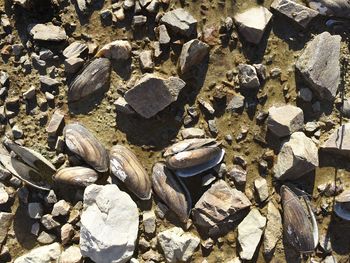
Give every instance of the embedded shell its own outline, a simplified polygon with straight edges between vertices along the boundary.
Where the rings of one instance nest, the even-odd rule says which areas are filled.
[[[99,177],[98,173],[94,170],[90,168],[79,166],[75,166],[77,167],[67,167],[59,170],[53,177],[54,181],[60,183],[77,186],[81,187],[85,187],[96,182],[97,181]]]

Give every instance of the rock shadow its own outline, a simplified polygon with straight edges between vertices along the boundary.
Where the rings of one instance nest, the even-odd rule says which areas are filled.
[[[20,204],[15,213],[13,223],[13,227],[16,239],[21,246],[22,247],[28,250],[29,250],[35,247],[37,242],[36,237],[32,234],[31,233],[31,227],[35,222],[36,221],[28,217],[28,209],[26,205]]]
[[[350,229],[350,222],[343,220],[339,218],[333,213],[331,216],[331,221],[328,227],[327,232],[327,236],[329,236],[332,249],[334,251],[339,255],[349,255],[350,253],[350,235],[343,234],[345,233],[349,233]]]

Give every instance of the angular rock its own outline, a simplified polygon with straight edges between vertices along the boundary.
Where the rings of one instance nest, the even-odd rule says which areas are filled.
[[[81,263],[83,259],[81,254],[80,249],[78,246],[72,246],[63,251],[59,259],[58,263]]]
[[[318,149],[313,140],[309,138],[302,132],[296,132],[291,135],[290,140],[283,144],[279,154],[278,153],[277,162],[274,167],[274,175],[276,179],[281,180],[294,180],[299,178],[307,173],[312,171],[319,165],[318,156]]]
[[[5,204],[6,204],[9,199],[9,196],[6,190],[4,185],[0,183],[0,205]]]
[[[253,7],[241,13],[234,16],[235,23],[237,24],[240,34],[244,37],[246,41],[255,44],[259,44],[264,34],[266,28],[272,18],[272,14],[269,10],[262,6],[257,7]]]
[[[302,109],[292,105],[287,105],[278,107],[272,106],[269,110],[269,114],[267,122],[267,126],[270,131],[274,134],[279,137],[285,137],[293,133],[302,129],[304,124],[304,115]]]
[[[345,123],[347,124],[342,125],[331,134],[328,139],[325,143],[321,145],[321,149],[327,152],[342,155],[348,157],[350,157],[350,123]]]
[[[99,57],[104,57],[109,59],[118,60],[128,60],[131,56],[131,46],[129,42],[124,40],[117,40],[103,46],[97,53],[96,56]]]
[[[126,114],[131,114],[135,113],[135,112],[131,107],[126,101],[123,97],[119,97],[114,103],[114,104],[116,107],[117,113],[118,111]]]
[[[67,40],[67,36],[65,31],[63,28],[56,26],[48,24],[37,24],[33,25],[33,24],[28,26],[28,30],[31,35],[32,35],[34,40],[41,41],[49,41],[58,42]]]
[[[244,106],[244,102],[245,100],[244,96],[240,95],[241,94],[237,94],[232,97],[232,98],[228,103],[226,107],[226,110],[232,112],[240,111]]]
[[[56,239],[56,236],[52,234],[48,233],[44,231],[42,231],[38,237],[37,240],[40,244],[44,244],[44,245],[53,243]]]
[[[165,25],[160,25],[158,28],[158,38],[160,45],[169,45],[170,41],[171,40],[166,27]]]
[[[69,203],[64,200],[61,200],[54,204],[51,215],[55,217],[60,216],[64,216],[68,215],[69,211],[71,207]]]
[[[269,255],[273,252],[276,245],[278,241],[282,236],[282,220],[281,215],[279,211],[272,202],[269,202],[268,204],[267,211],[268,209],[267,216],[267,221],[266,228],[264,232],[264,237],[263,242],[264,246],[263,250],[264,254]]]
[[[54,137],[60,134],[58,133],[63,130],[62,129],[64,124],[64,115],[60,110],[56,110],[52,116],[50,121],[46,129],[47,134],[50,136]]]
[[[77,72],[84,64],[84,59],[75,57],[71,57],[73,58],[69,58],[64,61],[65,71],[66,73],[70,73],[72,74]]]
[[[246,64],[240,64],[238,67],[238,72],[239,70],[238,76],[240,84],[240,85],[242,88],[255,89],[260,87],[260,83],[256,69],[254,66]]]
[[[74,41],[76,42],[71,43],[68,47],[63,50],[63,54],[65,58],[69,59],[70,58],[77,58],[81,56],[84,53],[88,51],[88,46],[84,43],[78,41]]]
[[[209,230],[208,235],[217,235],[225,232],[226,231],[225,227],[230,225],[234,221],[241,218],[242,214],[242,211],[249,207],[251,204],[248,198],[242,192],[231,188],[224,180],[219,180],[211,186],[202,196],[196,204],[193,210],[193,217],[194,223],[198,226]]]
[[[181,74],[185,74],[193,67],[203,62],[204,59],[208,56],[209,52],[209,46],[205,43],[197,39],[194,39],[189,41],[183,45],[181,53],[179,59],[178,64]]]
[[[127,262],[133,255],[138,232],[139,216],[137,206],[127,193],[120,191],[116,185],[107,185],[103,186],[95,185],[90,185],[85,189],[84,196],[84,209],[81,218],[80,245],[81,252],[84,257],[88,257],[95,261],[100,263],[121,262]]]
[[[145,211],[143,214],[143,218],[144,230],[146,234],[153,234],[155,232],[156,228],[156,217],[154,211],[150,210],[151,211]]]
[[[235,184],[239,186],[244,185],[245,185],[247,177],[247,172],[242,168],[238,165],[234,165],[234,166],[229,173],[230,177],[234,180]]]
[[[12,223],[14,216],[12,213],[2,212],[0,212],[0,247],[4,241],[7,235],[8,230]]]
[[[47,214],[43,216],[40,221],[41,221],[41,224],[48,230],[50,230],[56,228],[60,226],[60,223],[55,220],[52,215],[48,214]]]
[[[34,98],[36,94],[36,90],[35,86],[31,86],[27,91],[23,93],[23,98],[27,100],[30,100]]]
[[[264,202],[269,196],[268,186],[267,184],[267,180],[263,178],[259,178],[254,181],[254,186],[259,198],[260,202]]]
[[[262,216],[258,210],[254,208],[249,213],[244,219],[238,226],[238,241],[240,245],[241,249],[240,254],[240,258],[244,260],[251,260],[253,257],[262,235],[266,224],[266,218]]]
[[[141,69],[144,71],[151,71],[153,69],[154,65],[152,57],[152,51],[148,50],[144,50],[146,51],[142,51],[139,56]]]
[[[173,263],[180,262],[185,262],[189,260],[198,246],[200,242],[199,238],[190,233],[185,233],[181,228],[177,227],[172,228],[164,231],[158,234],[157,239],[158,237],[158,242],[163,250],[166,261]]]
[[[181,131],[181,135],[183,139],[202,138],[205,136],[205,131],[201,129],[197,128],[187,128]]]
[[[309,42],[296,62],[296,68],[298,69],[302,76],[309,84],[319,98],[325,100],[330,101],[334,101],[340,82],[340,49],[341,37],[338,35],[332,35],[327,32],[323,32],[315,37],[314,39]]]
[[[165,13],[161,19],[161,23],[165,24],[173,33],[178,34],[179,34],[185,37],[189,37],[194,34],[196,33],[197,24],[197,20],[189,13],[185,10],[181,8],[180,8]]]
[[[72,225],[68,223],[67,223],[63,225],[61,229],[61,242],[64,246],[71,241],[71,239],[74,234],[74,229]]]
[[[47,263],[56,262],[60,256],[61,254],[61,248],[59,243],[52,243],[54,244],[39,247],[32,250],[26,254],[15,259],[14,263],[26,263],[30,262],[41,263]]]
[[[347,18],[350,18],[350,2],[346,0],[308,0],[309,7],[317,11],[321,14],[323,15]]]
[[[289,18],[304,28],[306,28],[309,24],[312,19],[318,15],[318,12],[314,10],[297,3],[297,2],[290,0],[276,0],[271,4],[271,8],[272,8],[281,14],[288,17]]]
[[[176,77],[171,77],[167,79],[164,79],[153,74],[145,74],[135,85],[132,89],[128,90],[125,95],[125,99],[130,106],[139,114],[145,118],[149,118],[155,115],[173,102],[177,100],[179,94],[183,87],[186,85],[184,81]]]

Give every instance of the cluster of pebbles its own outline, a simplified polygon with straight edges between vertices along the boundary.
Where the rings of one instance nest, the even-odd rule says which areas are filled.
[[[290,0],[276,0],[269,6],[256,4],[222,20],[221,26],[200,28],[198,20],[186,9],[187,5],[164,0],[127,0],[104,3],[100,1],[78,0],[74,5],[80,16],[85,17],[99,9],[100,23],[105,27],[122,26],[131,17],[125,30],[138,31],[151,26],[155,37],[151,49],[137,51],[132,39],[118,38],[104,45],[75,38],[74,25],[63,24],[55,18],[51,22],[27,24],[24,32],[28,41],[22,44],[13,44],[12,34],[17,17],[57,10],[73,4],[67,1],[14,0],[1,11],[1,53],[3,61],[9,61],[13,56],[23,75],[39,74],[40,90],[32,85],[19,96],[8,96],[14,81],[4,68],[0,73],[0,97],[4,98],[0,107],[2,142],[0,149],[0,262],[70,263],[89,262],[103,263],[120,262],[233,262],[269,260],[276,258],[276,262],[300,262],[303,256],[312,262],[348,262],[349,256],[332,250],[332,239],[324,231],[323,217],[346,226],[350,220],[350,182],[331,177],[328,183],[317,185],[317,196],[312,195],[316,172],[324,155],[336,164],[338,158],[349,159],[350,143],[350,124],[343,121],[343,117],[350,117],[350,102],[343,98],[346,86],[343,58],[346,29],[350,18],[350,3],[344,0],[309,0],[307,5]],[[266,111],[253,112],[252,117],[264,132],[254,135],[252,147],[261,147],[265,150],[258,162],[259,176],[248,187],[250,163],[243,156],[235,155],[230,161],[233,141],[243,145],[251,128],[242,125],[236,138],[221,132],[219,109],[239,116],[265,103],[269,96],[263,89],[269,79],[285,79],[282,69],[275,67],[268,73],[268,65],[246,62],[227,72],[223,84],[230,89],[210,88],[214,99],[197,98],[199,107],[191,106],[177,120],[184,128],[180,130],[181,137],[160,150],[162,154],[153,164],[151,172],[130,145],[119,142],[108,148],[101,141],[103,130],[93,131],[75,118],[74,110],[98,106],[98,98],[109,92],[113,74],[136,58],[143,76],[128,79],[125,87],[118,88],[118,96],[112,103],[118,116],[146,122],[161,118],[170,107],[184,98],[180,96],[201,76],[217,48],[257,47],[267,40],[275,18],[284,20],[305,31],[318,19],[326,24],[320,28],[330,29],[310,37],[294,61],[295,69],[304,85],[297,90],[297,99],[292,99],[291,87],[283,86],[285,103],[275,103]],[[23,105],[27,115],[35,115],[40,108],[37,118],[47,134],[49,154],[35,145],[27,146],[27,135],[17,120]],[[19,253],[19,213],[23,208],[37,247]],[[168,58],[176,64],[176,70],[170,75],[160,71],[158,65]],[[327,113],[340,112],[341,125],[322,119]],[[195,125],[201,113],[207,117],[208,133]],[[223,243],[228,243],[234,254],[222,252]],[[206,15],[208,7],[203,3],[193,1]],[[44,113],[49,106],[53,112],[49,118]],[[227,2],[220,0],[216,5],[224,6]],[[344,250],[349,253],[349,244],[344,244]]]

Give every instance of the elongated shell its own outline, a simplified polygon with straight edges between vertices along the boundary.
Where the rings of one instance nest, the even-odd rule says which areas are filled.
[[[185,185],[181,182],[182,181],[169,171],[166,167],[164,163],[156,163],[153,168],[152,177],[152,184],[154,191],[161,200],[177,215],[182,222],[186,222],[188,220],[191,209],[192,204],[191,197]]]
[[[142,200],[147,200],[151,198],[151,182],[149,177],[146,171],[140,162],[132,151],[125,147],[120,145],[116,145],[111,148],[110,153],[110,165],[112,173],[115,176],[124,183],[126,187]]]
[[[99,142],[91,132],[82,125],[78,123],[74,123],[66,126],[64,132],[65,142],[70,151],[79,156],[88,164],[92,167],[99,172],[104,172],[108,171],[109,167],[109,161],[108,154],[106,150],[103,145]]]
[[[109,85],[110,73],[111,64],[109,60],[105,58],[98,58],[89,63],[85,68],[81,73],[81,74],[76,77],[69,87],[68,94],[68,102],[74,102],[93,94],[106,87],[106,85]]]
[[[96,182],[98,180],[99,176],[95,170],[85,167],[78,166],[76,167],[69,167],[61,169],[55,174],[53,178],[55,182],[66,184],[73,185],[81,187],[85,187]]]
[[[346,190],[348,191],[345,191],[336,198],[335,209],[334,209],[336,214],[341,218],[345,220],[350,221],[350,190]]]
[[[193,149],[197,149],[202,147],[205,146],[216,144],[216,143],[215,139],[200,139],[197,138],[193,139],[188,139],[178,142],[171,146],[165,151],[164,156],[165,157],[169,157],[167,156],[173,155],[177,153],[182,152],[186,150],[188,151]]]
[[[76,41],[72,43],[69,46],[63,50],[63,55],[67,58],[73,58],[78,57],[88,49],[88,46],[84,43],[78,42],[80,41]]]
[[[301,253],[312,253],[317,245],[318,241],[318,231],[315,218],[311,209],[307,203],[307,207],[303,207],[302,203],[294,193],[286,186],[281,186],[281,193],[283,208],[283,219],[284,235],[286,239],[295,249]]]

